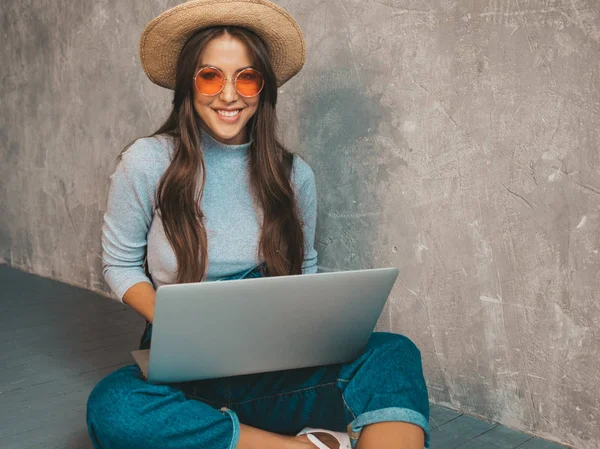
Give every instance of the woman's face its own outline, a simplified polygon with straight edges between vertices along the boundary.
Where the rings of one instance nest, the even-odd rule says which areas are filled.
[[[203,121],[205,129],[216,139],[226,144],[235,145],[246,143],[248,139],[246,128],[246,124],[255,113],[258,107],[260,94],[253,97],[243,97],[236,91],[234,83],[228,81],[220,93],[213,96],[208,96],[198,92],[194,84],[193,91],[193,100],[194,108]],[[198,67],[209,65],[220,69],[226,78],[233,79],[241,69],[252,66],[253,62],[249,52],[245,44],[232,36],[225,34],[211,40],[205,47],[200,56]],[[239,110],[235,117],[225,117],[218,113],[224,110]]]

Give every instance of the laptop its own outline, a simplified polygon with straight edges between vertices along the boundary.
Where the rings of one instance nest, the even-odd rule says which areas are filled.
[[[157,384],[190,381],[349,362],[359,357],[364,351],[398,275],[398,268],[374,269],[220,281],[162,285],[157,288],[151,349],[131,352],[147,382]]]

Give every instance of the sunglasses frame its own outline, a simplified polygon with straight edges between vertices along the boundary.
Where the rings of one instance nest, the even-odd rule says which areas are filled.
[[[265,83],[263,75],[257,70],[252,68],[247,68],[240,71],[235,77],[231,78],[227,78],[224,74],[219,68],[212,66],[204,66],[195,73],[193,80],[195,89],[203,95],[210,96],[215,96],[220,94],[223,90],[227,82],[231,81],[234,85],[236,92],[241,96],[247,98],[251,98],[256,96],[260,94],[264,87]],[[200,72],[206,69],[212,69],[217,71],[223,76],[223,81],[220,90],[214,94],[205,94],[199,90],[196,84],[196,79]],[[252,71],[257,73],[261,76],[262,82],[261,88],[259,90],[256,94],[248,96],[243,94],[238,90],[237,85],[237,78],[243,73],[248,71]]]

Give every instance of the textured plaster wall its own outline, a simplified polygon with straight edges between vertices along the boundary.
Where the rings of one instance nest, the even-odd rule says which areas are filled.
[[[303,154],[316,171],[319,193],[318,247],[322,269],[350,269],[396,265],[401,274],[377,328],[410,335],[421,348],[432,400],[584,449],[600,448],[600,155],[600,1],[592,0],[288,0],[279,2],[296,16],[307,37],[308,59],[304,71],[280,90],[280,128],[289,147]],[[46,2],[4,0],[1,5],[0,88],[0,262],[108,294],[101,272],[99,238],[108,185],[118,151],[134,137],[150,133],[164,118],[171,100],[168,92],[147,82],[138,62],[138,40],[145,23],[177,1],[82,0]]]

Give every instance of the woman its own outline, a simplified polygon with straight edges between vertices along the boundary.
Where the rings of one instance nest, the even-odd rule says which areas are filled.
[[[167,121],[151,137],[139,139],[123,151],[111,181],[102,234],[104,275],[116,296],[148,320],[141,347],[150,346],[156,287],[165,284],[268,275],[274,276],[317,272],[314,238],[316,215],[316,188],[312,169],[299,157],[288,152],[276,138],[277,88],[301,70],[305,57],[304,39],[296,22],[285,10],[266,0],[193,0],[166,11],[147,25],[141,40],[141,61],[151,81],[174,90],[173,109]],[[156,386],[144,382],[136,365],[125,366],[101,380],[88,398],[87,421],[94,448],[124,448],[299,449],[303,448],[414,449],[428,446],[428,401],[418,348],[404,336],[374,332],[363,355],[351,363]]]

